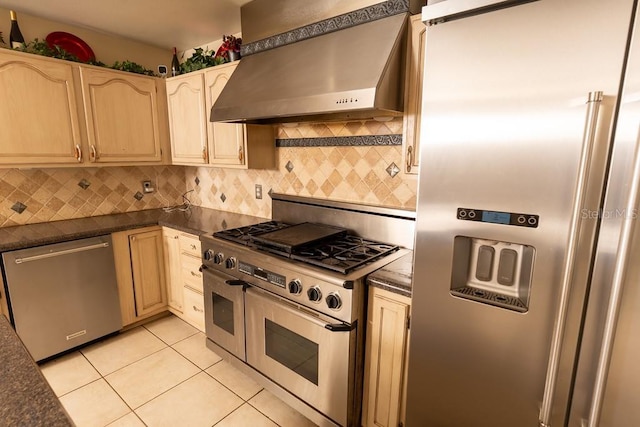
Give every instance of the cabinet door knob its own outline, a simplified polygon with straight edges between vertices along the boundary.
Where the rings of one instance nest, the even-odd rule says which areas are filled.
[[[239,150],[239,154],[238,158],[240,163],[243,163],[244,161],[243,147],[240,147]]]
[[[208,151],[206,147],[203,147],[202,154],[203,158],[206,164],[207,162],[208,164]]]

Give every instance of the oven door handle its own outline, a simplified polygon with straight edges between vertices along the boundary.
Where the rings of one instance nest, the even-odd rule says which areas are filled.
[[[356,327],[356,323],[354,321],[354,323],[350,325],[341,323],[335,324],[325,324],[325,329],[327,329],[332,332],[348,332],[352,330]]]
[[[238,279],[233,279],[229,280],[225,280],[225,284],[229,286],[242,286],[244,291],[245,290],[251,286],[248,282]]]
[[[278,308],[289,312],[293,314],[332,332],[349,332],[355,329],[357,323],[355,322],[351,325],[343,323],[331,323],[327,322],[328,318],[324,319],[308,312],[309,309],[278,297],[275,297],[266,291],[256,287],[249,286],[251,289],[247,292],[254,297],[269,301],[278,304]]]

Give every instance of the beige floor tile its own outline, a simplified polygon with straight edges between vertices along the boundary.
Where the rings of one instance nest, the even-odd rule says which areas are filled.
[[[128,414],[109,424],[107,427],[145,427],[145,425],[138,417],[134,412],[129,412]]]
[[[252,398],[249,403],[272,420],[282,427],[312,427],[316,425],[301,414],[283,402],[271,393],[266,390],[262,390],[259,394]]]
[[[195,427],[202,426],[211,426],[242,405],[243,401],[205,373],[202,372],[159,396],[136,410],[136,412],[147,426],[153,427],[168,426],[166,427],[183,426]]]
[[[96,370],[81,353],[76,351],[46,363],[40,366],[42,372],[46,379],[57,396],[61,396],[78,388],[88,384],[100,378],[100,374]]]
[[[184,321],[174,315],[170,315],[144,325],[145,328],[147,329],[163,341],[169,345],[173,345],[177,342],[195,334],[199,332],[198,330]]]
[[[145,403],[164,392],[193,376],[200,371],[197,367],[171,348],[164,349],[104,377],[129,406],[135,409]]]
[[[171,347],[202,369],[205,369],[220,361],[221,357],[205,346],[206,335],[199,331],[198,333],[176,343]]]
[[[247,403],[244,404],[244,405],[237,409],[217,424],[215,424],[215,427],[244,427],[248,426],[255,427],[279,427],[274,422]]]
[[[139,327],[85,348],[81,351],[94,367],[104,376],[105,376],[121,368],[137,361],[166,347],[166,344],[143,327]]]
[[[206,372],[246,401],[250,399],[262,390],[264,388],[243,373],[225,361],[221,361],[207,369]]]
[[[69,393],[60,398],[61,403],[67,411],[77,427],[102,427],[118,419],[131,411],[130,409],[109,385],[102,378]]]

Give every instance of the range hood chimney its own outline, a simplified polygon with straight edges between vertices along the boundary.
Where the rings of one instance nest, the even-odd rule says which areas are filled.
[[[419,2],[412,0],[394,0],[383,2],[379,0],[324,0],[318,3],[305,0],[254,0],[241,8],[243,46],[242,59],[211,110],[211,121],[255,123],[260,124],[311,121],[327,121],[384,118],[402,115],[403,108],[405,45],[408,12],[420,9]]]

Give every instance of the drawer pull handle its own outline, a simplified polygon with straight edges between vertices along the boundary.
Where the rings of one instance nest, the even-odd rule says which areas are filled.
[[[194,305],[193,307],[194,311],[198,312],[202,312],[204,311],[203,309],[199,309],[198,307]]]
[[[200,274],[193,272],[195,271],[190,271],[190,272],[192,276],[200,278],[201,276]]]
[[[192,244],[190,245],[191,249],[195,250],[196,249],[196,245]]]

